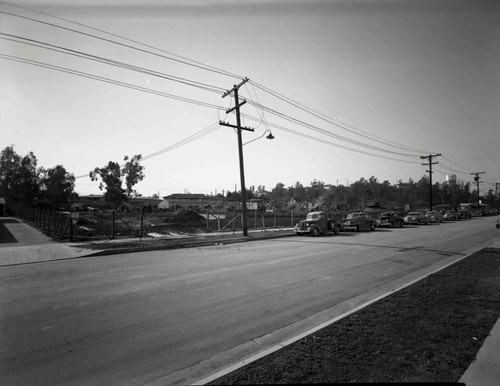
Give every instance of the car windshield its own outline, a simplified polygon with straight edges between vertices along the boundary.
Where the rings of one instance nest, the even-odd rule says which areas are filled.
[[[306,220],[315,220],[319,219],[319,213],[311,213],[307,214]]]
[[[356,213],[351,213],[347,215],[347,219],[356,219],[360,217],[360,215]]]

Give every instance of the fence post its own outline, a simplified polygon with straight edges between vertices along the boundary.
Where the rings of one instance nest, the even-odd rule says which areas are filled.
[[[257,229],[257,212],[255,209],[254,223],[255,221],[255,229]]]
[[[111,231],[111,239],[114,239],[115,233],[115,212],[116,211],[112,210],[112,214]]]
[[[209,232],[209,214],[210,216],[209,211],[207,208],[207,212],[205,213],[207,213],[206,228],[207,232]]]
[[[69,215],[70,229],[70,242],[73,242],[73,217],[72,219],[73,212],[71,208],[70,211]]]
[[[262,228],[264,231],[265,227],[265,222],[264,213],[262,213]]]
[[[276,215],[276,210],[274,210],[274,228],[276,228],[276,219],[277,213]]]
[[[233,209],[233,220],[232,224],[233,234],[235,233],[235,224],[236,220],[235,213],[235,209]]]
[[[143,233],[143,220],[144,214],[142,210],[141,209],[140,218],[140,239],[142,239]]]
[[[294,211],[292,208],[291,213],[291,227],[295,226],[293,225],[294,223]]]

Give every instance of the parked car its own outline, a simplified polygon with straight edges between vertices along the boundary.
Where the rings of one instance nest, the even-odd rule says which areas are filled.
[[[471,219],[472,217],[472,215],[470,211],[466,209],[459,209],[458,213],[461,220],[462,219]]]
[[[354,213],[350,213],[343,219],[341,224],[342,230],[351,230],[355,231],[366,230],[375,230],[375,223],[369,214],[362,212],[356,212]]]
[[[404,223],[407,224],[423,224],[427,225],[429,222],[428,218],[423,214],[420,212],[409,212],[405,218],[404,216]]]
[[[460,219],[460,217],[457,211],[446,211],[443,217],[443,220],[446,221],[459,221]]]
[[[387,211],[389,212],[382,212],[379,219],[375,221],[377,227],[395,227],[393,226],[403,227],[404,220],[403,219],[397,212],[391,211]]]
[[[429,220],[430,223],[435,223],[439,222],[442,223],[443,221],[443,215],[442,215],[437,211],[427,211],[425,214],[425,215]]]
[[[306,234],[310,234],[314,236],[318,236],[324,233],[331,232],[329,233],[338,234],[340,230],[340,222],[333,219],[330,219],[327,213],[322,211],[315,211],[307,214],[305,219],[296,224],[295,229],[296,234],[301,235]]]

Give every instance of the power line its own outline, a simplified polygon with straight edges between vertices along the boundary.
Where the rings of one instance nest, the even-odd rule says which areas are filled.
[[[213,132],[219,128],[219,123],[215,122],[201,130],[188,137],[187,137],[182,140],[148,155],[141,157],[142,161],[150,159],[158,156],[165,153],[176,149],[187,144],[205,136]],[[83,175],[79,175],[74,178],[77,179],[88,177],[88,173]],[[122,163],[121,167],[125,166]]]
[[[406,163],[419,165],[421,163],[417,162],[411,161],[394,158],[372,153],[367,152],[362,150],[352,148],[336,143],[322,139],[300,132],[272,123],[268,122],[268,126],[272,127],[278,130],[284,131],[289,133],[295,135],[321,143],[350,151],[356,152],[362,154],[390,160]],[[254,117],[250,116],[246,116],[248,119],[258,121],[258,119]]]
[[[150,45],[116,34],[110,32],[68,19],[57,16],[18,5],[9,3],[8,2],[0,1],[0,3],[6,4],[10,6],[26,10],[43,15],[48,16],[55,19],[60,20],[92,30],[130,42],[136,44],[165,53],[207,68],[207,69],[211,69],[228,76],[240,79],[244,78],[243,77],[225,70],[199,62],[189,58]]]
[[[260,89],[281,100],[295,107],[342,129],[365,138],[378,142],[385,145],[417,153],[427,153],[430,151],[425,151],[421,149],[412,148],[383,138],[363,131],[345,123],[341,122],[302,104],[280,94],[255,82],[250,82]]]
[[[201,106],[220,110],[224,110],[223,107],[189,98],[183,97],[144,87],[131,84],[92,74],[70,69],[63,67],[19,57],[0,53],[0,58],[44,68],[50,69],[61,72],[70,74],[103,82],[152,94]]]
[[[80,31],[74,29],[43,21],[25,16],[19,15],[4,11],[0,11],[0,13],[15,17],[50,26],[56,28],[66,30],[78,34],[124,47],[128,48],[172,61],[219,74],[234,77],[238,77],[230,74],[226,71],[220,70],[207,65],[197,64],[198,62],[191,63],[187,60],[183,60],[174,58],[161,54],[156,53],[151,51],[139,48],[128,44],[122,43],[95,35]],[[129,40],[124,38],[122,39]]]
[[[417,157],[413,154],[402,153],[390,150],[385,149],[358,141],[336,134],[324,129],[319,128],[319,127],[290,116],[286,114],[277,111],[262,105],[254,104],[261,108],[270,113],[288,121],[302,126],[327,136],[332,137],[345,142],[368,149],[383,152],[401,156],[410,157]]]
[[[8,36],[11,38],[0,37],[0,39],[11,41],[21,44],[24,44],[64,54],[78,57],[93,61],[110,65],[138,72],[187,85],[199,88],[216,93],[220,93],[225,91],[223,88],[200,82],[193,81],[185,78],[175,76],[133,65],[99,56],[94,55],[60,46],[23,37],[0,32],[0,35]]]

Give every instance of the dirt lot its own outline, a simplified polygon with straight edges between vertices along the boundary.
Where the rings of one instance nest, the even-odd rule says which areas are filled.
[[[75,221],[73,236],[75,240],[85,240],[108,239],[113,235],[117,238],[146,236],[151,233],[159,235],[180,234],[194,234],[202,232],[214,232],[220,229],[224,231],[242,231],[241,217],[237,215],[235,220],[232,213],[227,213],[224,218],[218,219],[212,218],[207,222],[206,218],[193,211],[185,210],[179,212],[155,213],[145,213],[142,217],[142,228],[141,226],[141,213],[114,213],[107,211],[91,213],[87,212],[79,212],[79,219]],[[305,217],[305,214],[292,216],[288,215],[275,216],[271,213],[248,213],[247,225],[249,230],[258,229],[278,228],[289,227]],[[65,237],[69,237],[69,230],[66,228]]]
[[[457,382],[469,366],[500,314],[500,249],[484,249],[437,273],[387,297],[295,343],[212,382],[213,385],[232,384],[266,384],[384,382]]]

